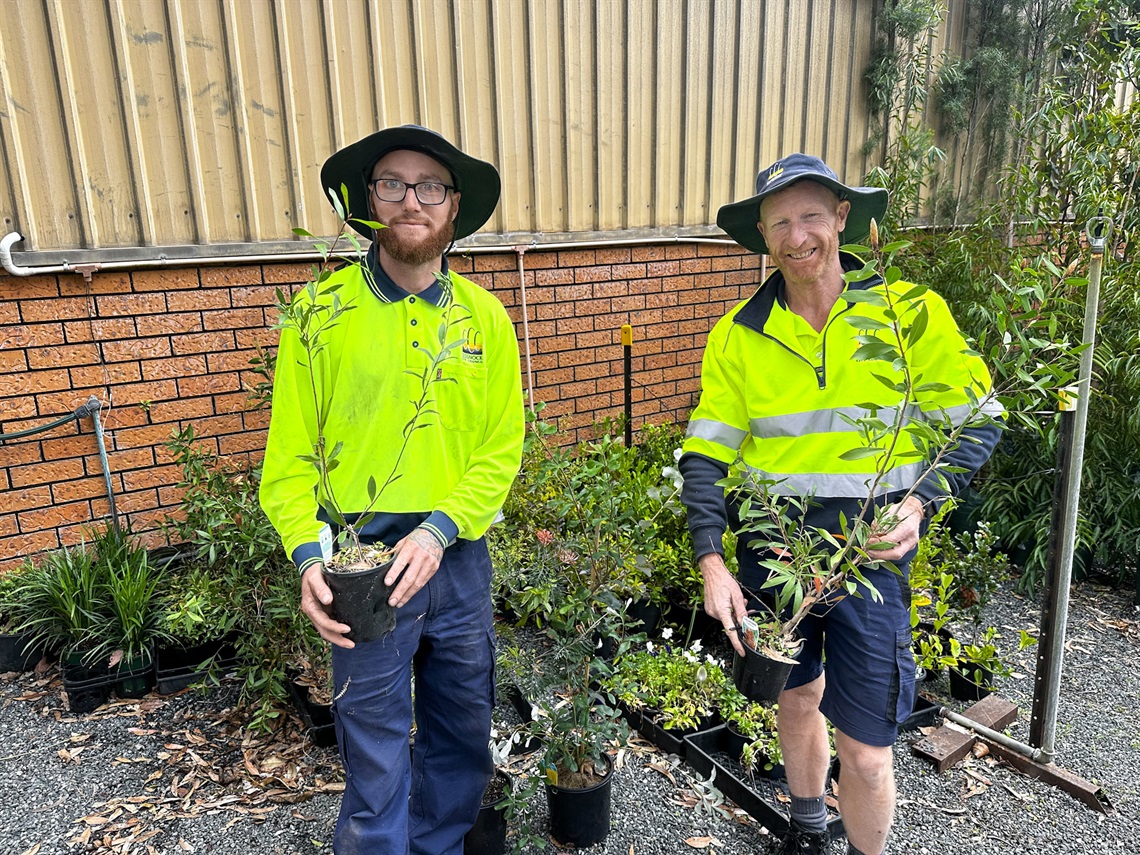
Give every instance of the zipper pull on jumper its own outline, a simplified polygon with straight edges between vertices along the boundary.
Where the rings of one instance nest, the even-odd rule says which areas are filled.
[[[815,366],[814,369],[817,379],[818,388],[822,390],[826,388],[826,379],[824,366],[820,365],[821,366]]]

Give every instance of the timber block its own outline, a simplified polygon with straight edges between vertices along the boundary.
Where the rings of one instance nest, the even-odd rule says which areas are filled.
[[[963,759],[970,751],[978,739],[974,734],[951,724],[944,724],[929,735],[918,740],[911,745],[912,753],[933,763],[938,772],[942,773]]]
[[[929,735],[913,743],[911,747],[912,753],[933,763],[940,774],[964,758],[979,739],[974,733],[954,723],[946,723]],[[974,704],[964,712],[964,716],[992,730],[1000,731],[1016,720],[1018,709],[1015,704],[992,694]]]

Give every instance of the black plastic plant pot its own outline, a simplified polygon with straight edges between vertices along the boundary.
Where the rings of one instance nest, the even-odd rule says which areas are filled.
[[[611,799],[613,768],[611,759],[605,755],[606,773],[603,780],[587,788],[573,789],[550,784],[545,785],[549,810],[551,835],[558,843],[575,847],[587,847],[604,840],[610,831]]]
[[[976,702],[990,695],[993,689],[993,673],[982,666],[966,663],[962,663],[958,668],[949,668],[949,686],[951,697],[957,700],[963,701]]]
[[[298,714],[312,743],[319,747],[334,747],[337,743],[331,704],[314,701],[307,686],[297,682],[298,673],[288,668],[288,688]]]
[[[233,642],[237,638],[234,632],[233,639],[229,637],[186,646],[159,647],[156,653],[156,691],[162,695],[174,694],[203,679],[213,667],[222,670],[230,669],[236,662],[236,652]]]
[[[109,700],[115,677],[103,663],[88,665],[81,662],[81,654],[70,654],[62,666],[63,684],[67,697],[69,711],[78,714],[91,712]]]
[[[739,731],[732,721],[727,721],[724,740],[724,749],[726,755],[735,760],[739,760],[743,752],[745,746],[753,741]]]
[[[638,600],[631,603],[626,612],[630,630],[636,632],[644,632],[649,635],[653,635],[659,626],[662,616],[662,609],[660,605],[648,600]]]
[[[121,698],[137,699],[145,696],[155,685],[154,655],[148,651],[132,659],[121,661],[115,673],[114,692]]]
[[[382,565],[361,570],[342,572],[330,572],[327,568],[323,570],[323,577],[333,594],[331,613],[334,619],[349,626],[351,630],[345,635],[349,640],[359,643],[371,642],[387,635],[396,627],[396,610],[387,603],[394,586],[389,587],[384,584],[384,578],[392,562],[388,561]]]
[[[30,636],[14,634],[2,634],[0,638],[0,673],[29,671],[33,669],[45,653],[42,646],[36,645],[30,648],[27,646]]]
[[[483,800],[474,825],[465,835],[463,849],[464,855],[503,855],[506,851],[506,838],[507,828],[506,813],[502,806],[509,800],[511,783],[509,775],[501,770],[496,770],[484,794]]]
[[[775,702],[783,690],[792,670],[797,663],[790,657],[777,658],[754,650],[745,644],[745,657],[734,652],[733,669],[733,681],[737,688],[750,700],[765,703]]]

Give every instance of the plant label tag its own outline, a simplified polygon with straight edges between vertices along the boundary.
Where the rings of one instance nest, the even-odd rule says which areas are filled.
[[[755,619],[745,616],[741,622],[742,629],[745,643],[754,650],[758,650],[758,625]]]
[[[330,526],[326,524],[320,529],[319,536],[319,541],[323,563],[331,560],[333,553],[333,540]]]

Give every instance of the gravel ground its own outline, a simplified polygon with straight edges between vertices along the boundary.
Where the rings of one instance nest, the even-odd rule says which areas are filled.
[[[0,679],[0,854],[45,855],[52,853],[327,853],[339,799],[337,762],[333,750],[313,747],[291,721],[270,741],[245,734],[231,708],[235,687],[111,704],[84,718],[69,715],[62,706],[58,677],[51,673]],[[971,758],[940,776],[900,742],[897,758],[899,809],[890,852],[947,855],[962,853],[1140,853],[1140,737],[1135,722],[1140,681],[1132,664],[1140,651],[1140,627],[1130,597],[1087,582],[1074,592],[1057,737],[1058,764],[1102,786],[1116,813],[1102,817],[1059,790],[1025,777],[990,757]],[[612,832],[605,842],[582,852],[592,855],[664,855],[699,851],[729,855],[766,852],[773,838],[729,803],[717,806],[716,792],[701,797],[698,777],[689,766],[638,741],[623,753],[614,780]],[[1009,639],[1037,624],[1040,607],[1003,590],[991,604],[987,618]],[[1032,650],[1016,656],[1017,675],[1003,683],[999,693],[1022,706],[1011,735],[1025,740],[1034,666]],[[534,798],[528,819],[536,829],[546,827],[545,798]],[[538,844],[529,852],[557,853],[553,846]],[[945,690],[944,678],[924,687]]]

